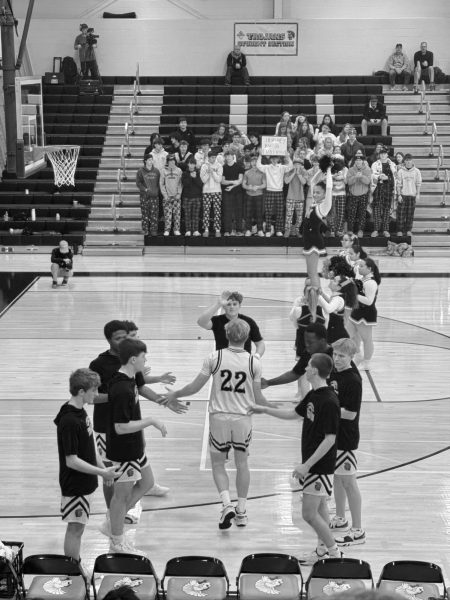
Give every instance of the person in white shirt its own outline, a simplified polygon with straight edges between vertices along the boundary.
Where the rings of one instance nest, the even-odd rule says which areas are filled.
[[[222,198],[221,185],[223,173],[223,167],[216,161],[216,155],[213,151],[209,151],[206,162],[201,165],[200,173],[200,177],[203,183],[203,229],[204,227],[203,237],[209,237],[209,226],[211,207],[213,207],[213,220],[216,237],[221,237],[221,210]]]
[[[213,352],[205,359],[201,370],[193,381],[181,389],[167,393],[168,399],[192,396],[201,390],[212,376],[212,382],[208,407],[210,424],[209,443],[213,477],[223,505],[219,521],[219,528],[223,530],[231,527],[233,519],[236,525],[242,527],[247,525],[246,503],[250,482],[250,473],[248,465],[248,450],[252,435],[252,420],[248,413],[255,404],[269,405],[261,391],[261,368],[259,356],[250,354],[243,348],[250,331],[250,325],[241,319],[237,318],[228,322],[224,327],[229,343],[228,348]],[[231,448],[233,448],[236,468],[236,486],[238,498],[237,507],[231,503],[229,487],[229,478],[225,467],[226,459]]]
[[[270,237],[273,233],[272,218],[275,210],[275,227],[277,237],[283,237],[284,221],[284,205],[285,205],[283,193],[284,179],[285,174],[293,169],[293,164],[289,154],[286,154],[286,160],[285,164],[280,164],[281,156],[270,156],[270,165],[263,165],[261,159],[261,151],[256,164],[257,168],[266,175],[265,215],[266,227],[266,237]]]

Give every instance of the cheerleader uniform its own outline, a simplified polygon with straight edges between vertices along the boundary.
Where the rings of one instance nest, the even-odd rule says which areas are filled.
[[[329,318],[327,330],[327,340],[328,344],[331,344],[337,340],[343,338],[349,338],[349,335],[345,327],[344,322],[345,306],[344,299],[340,295],[331,297],[330,302],[328,302],[321,296],[319,296],[318,303],[328,314]]]
[[[326,256],[327,253],[324,240],[323,233],[326,227],[321,214],[319,205],[312,205],[312,206],[309,216],[305,216],[303,222],[303,238],[304,242],[303,255],[309,255],[316,252],[320,256]]]
[[[368,326],[375,326],[377,323],[377,317],[376,300],[378,291],[378,287],[371,274],[370,274],[362,278],[362,286],[363,288],[360,294],[358,294],[358,306],[352,310],[350,317],[350,321],[357,325],[362,323]],[[361,298],[366,299],[366,303],[370,297],[373,300],[368,304],[361,302]]]

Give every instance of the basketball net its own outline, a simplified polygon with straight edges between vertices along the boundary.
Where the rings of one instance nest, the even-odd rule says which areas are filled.
[[[49,146],[46,150],[47,155],[52,165],[54,173],[54,182],[57,187],[61,187],[64,185],[71,186],[75,186],[75,174],[80,147],[81,146]]]

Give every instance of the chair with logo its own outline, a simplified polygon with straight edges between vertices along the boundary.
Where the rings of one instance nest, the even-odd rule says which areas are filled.
[[[65,600],[88,600],[88,593],[87,584],[81,572],[79,563],[72,558],[67,556],[52,554],[44,554],[42,555],[32,555],[25,558],[23,565],[23,573],[25,577],[26,597],[29,600],[54,600],[55,595],[58,596],[64,595]],[[28,576],[31,576],[31,581],[29,585],[27,584]]]
[[[260,553],[246,556],[242,561],[237,579],[237,591],[239,600],[260,600],[276,594],[278,600],[298,600],[301,596],[303,588],[303,581],[299,561],[294,557],[286,554],[270,553]]]
[[[163,595],[167,600],[186,600],[187,596],[191,596],[193,599],[204,596],[216,600],[225,600],[228,594],[229,588],[229,581],[223,562],[216,558],[203,556],[184,556],[174,558],[168,561],[161,583]]]
[[[344,592],[358,592],[373,588],[374,584],[370,566],[367,562],[357,559],[341,557],[343,558],[330,558],[317,561],[312,567],[311,572],[305,585],[307,598],[309,600],[322,596],[326,596],[333,595]]]
[[[147,557],[131,554],[120,554],[108,553],[98,556],[95,561],[92,578],[92,584],[95,600],[102,600],[108,592],[123,586],[130,586],[140,600],[155,600],[158,596],[158,580],[151,561]]]
[[[438,565],[422,561],[403,560],[389,562],[383,568],[379,580],[377,584],[377,588],[380,592],[388,594],[398,594],[411,600],[428,600],[436,598],[448,598],[446,587],[442,571]]]

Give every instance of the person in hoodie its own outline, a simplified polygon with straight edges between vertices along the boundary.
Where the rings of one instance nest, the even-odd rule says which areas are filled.
[[[200,177],[203,183],[203,191],[202,195],[203,201],[203,237],[209,237],[209,227],[211,207],[213,208],[213,220],[216,237],[221,237],[221,225],[222,197],[221,186],[223,171],[223,167],[217,162],[215,152],[209,151],[207,161],[202,164],[200,171]]]
[[[61,513],[63,521],[67,523],[67,527],[64,542],[64,554],[80,562],[81,539],[90,515],[90,506],[91,496],[98,487],[98,476],[102,477],[105,483],[111,485],[116,475],[116,470],[115,466],[105,467],[96,450],[93,428],[89,417],[85,409],[85,404],[92,404],[97,394],[97,390],[101,383],[98,374],[91,370],[85,368],[74,371],[71,375],[69,381],[69,386],[71,397],[60,409],[54,421],[57,428],[57,438],[59,461],[59,482],[61,490]]]
[[[166,167],[162,172],[160,183],[160,187],[163,198],[163,206],[165,226],[164,236],[169,236],[173,220],[173,231],[175,236],[180,236],[181,206],[181,202],[182,182],[181,184],[182,170],[176,164],[175,155],[168,155]]]
[[[372,178],[373,200],[372,206],[373,210],[374,231],[372,232],[371,237],[378,237],[380,230],[383,234],[386,238],[390,237],[389,229],[390,213],[391,205],[393,201],[396,181],[396,167],[393,161],[388,158],[388,149],[383,145],[380,150],[379,159],[372,164]]]
[[[179,150],[175,154],[176,161],[177,165],[183,172],[187,170],[187,165],[190,158],[193,158],[193,154],[188,150],[188,144],[187,140],[181,140]]]
[[[168,153],[163,146],[163,140],[160,138],[155,138],[153,144],[153,148],[150,154],[152,155],[153,159],[153,163],[156,168],[162,173],[166,165]]]
[[[403,91],[406,91],[411,77],[411,69],[409,59],[403,51],[403,47],[401,43],[397,43],[393,54],[387,59],[386,68],[389,74],[390,86],[391,91],[395,89],[397,75],[403,78]]]
[[[186,140],[188,143],[189,152],[194,153],[196,149],[196,137],[194,131],[188,127],[187,118],[184,116],[180,116],[178,120],[179,122],[179,126],[177,132],[181,140]]]
[[[416,202],[420,197],[420,190],[422,182],[422,178],[420,170],[413,164],[413,156],[407,152],[404,157],[404,167],[398,171],[397,178],[398,203],[397,210],[397,236],[402,236],[404,231],[406,231],[406,235],[411,236]]]
[[[355,155],[354,162],[350,167],[347,173],[347,184],[349,192],[347,198],[347,228],[349,232],[357,232],[358,238],[362,238],[364,234],[365,222],[370,190],[370,186],[372,178],[372,172],[361,152],[359,152]]]
[[[270,237],[273,233],[271,224],[274,211],[276,216],[275,225],[276,234],[279,238],[283,236],[284,220],[284,209],[285,205],[283,191],[285,174],[293,169],[293,164],[288,152],[286,155],[286,160],[285,164],[280,164],[281,156],[270,156],[270,165],[262,165],[261,154],[261,149],[256,165],[259,170],[265,174],[267,186],[266,190],[265,201],[266,237]]]
[[[346,166],[344,166],[344,157],[340,154],[335,154],[332,156],[334,165],[332,176],[333,185],[332,188],[332,209],[329,216],[329,222],[332,236],[335,232],[338,236],[342,236],[344,231],[345,212],[346,204],[346,188],[345,183],[348,170]]]
[[[152,153],[144,156],[144,166],[137,171],[136,178],[136,184],[140,193],[140,200],[142,219],[142,228],[145,235],[156,236],[158,228],[159,206],[159,202],[160,180],[161,176],[160,172],[154,165],[154,161]]]
[[[187,168],[182,175],[182,203],[185,216],[185,228],[186,226],[185,236],[188,237],[192,235],[197,238],[201,235],[199,230],[203,183],[200,177],[200,173],[196,166],[196,160],[192,155],[187,163]]]

